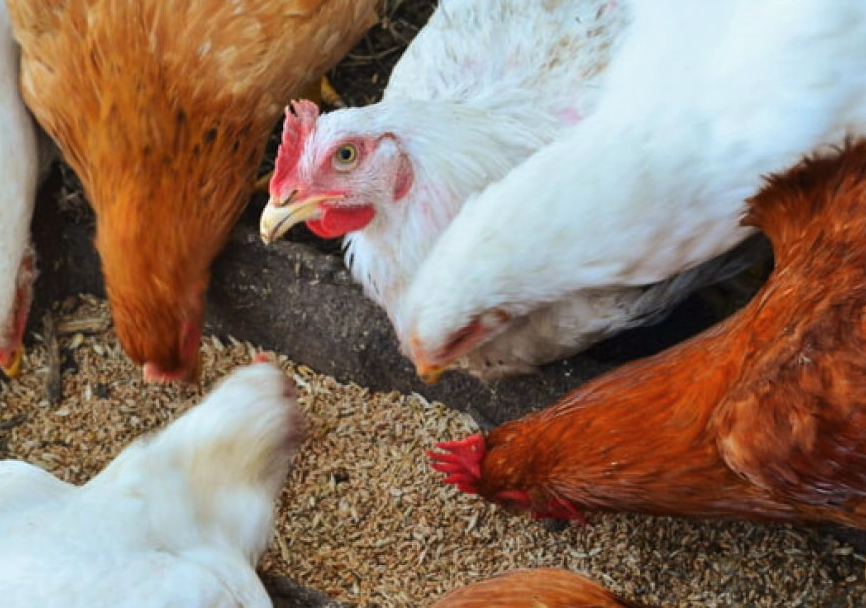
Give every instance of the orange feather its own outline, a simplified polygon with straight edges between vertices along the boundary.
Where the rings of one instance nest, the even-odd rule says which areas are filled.
[[[451,592],[433,604],[432,608],[641,608],[640,605],[621,598],[585,577],[565,570],[549,568],[540,568],[531,570],[514,570]]]
[[[317,80],[375,21],[376,0],[245,0],[241,3],[212,0],[9,0],[10,17],[22,49],[22,91],[39,124],[53,137],[82,182],[97,215],[97,243],[118,336],[133,361],[149,362],[168,376],[189,372],[197,352],[210,266],[251,195],[256,171],[267,139],[287,100]]]

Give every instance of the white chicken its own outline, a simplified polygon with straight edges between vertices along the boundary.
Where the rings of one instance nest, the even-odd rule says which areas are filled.
[[[0,368],[9,376],[16,376],[20,369],[23,336],[32,297],[33,284],[36,276],[35,255],[30,238],[30,224],[35,204],[40,162],[36,127],[21,98],[18,85],[19,61],[18,47],[13,38],[5,2],[0,2],[0,182],[3,186],[0,190]]]
[[[599,0],[566,0],[540,3],[521,0],[444,0],[396,65],[381,103],[366,107],[341,110],[319,117],[316,107],[307,102],[296,103],[286,119],[283,139],[271,185],[271,200],[260,220],[263,239],[273,241],[301,220],[322,237],[346,236],[347,263],[366,293],[387,311],[405,352],[408,345],[405,293],[428,253],[471,195],[502,179],[533,152],[557,139],[565,128],[582,122],[594,113],[606,88],[608,66],[620,55],[621,40],[633,15],[629,4]],[[473,352],[463,351],[462,366],[485,379],[530,371],[537,365],[571,354],[614,332],[648,321],[700,286],[741,270],[738,260],[720,259],[661,285],[600,292],[588,299],[531,315],[500,338]],[[530,235],[517,237],[527,245],[540,246]],[[444,288],[448,292],[469,284],[459,281]]]
[[[0,586],[3,608],[91,608],[107,607],[264,608],[272,604],[254,569],[272,533],[274,502],[303,434],[303,421],[293,399],[293,385],[283,373],[269,364],[259,363],[234,371],[203,402],[158,433],[135,441],[98,475],[79,488],[59,480],[43,470],[19,461],[0,461]]]
[[[466,204],[426,258],[406,296],[403,313],[416,370],[432,378],[461,355],[525,322],[526,316],[547,310],[549,327],[569,327],[574,311],[593,308],[599,301],[669,277],[731,248],[749,233],[739,222],[745,198],[757,192],[762,174],[782,170],[823,145],[841,143],[845,136],[866,129],[866,3],[845,0],[828,5],[822,0],[726,0],[685,3],[672,0],[626,1],[633,18],[612,61],[594,112]]]

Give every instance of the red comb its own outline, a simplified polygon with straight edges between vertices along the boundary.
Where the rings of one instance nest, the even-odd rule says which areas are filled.
[[[273,185],[281,183],[287,179],[298,162],[303,147],[303,143],[313,129],[319,115],[319,109],[313,102],[306,100],[293,100],[285,110],[285,118],[281,143],[278,150],[275,162],[274,172],[271,182],[271,195],[279,194],[273,191]]]
[[[267,353],[261,352],[253,355],[253,363],[271,363],[271,358]]]
[[[433,461],[430,467],[439,472],[448,474],[443,483],[453,484],[464,493],[478,494],[477,484],[481,476],[481,462],[484,456],[486,449],[484,437],[478,433],[464,439],[455,441],[443,442],[436,445],[443,452],[427,451],[427,456]]]

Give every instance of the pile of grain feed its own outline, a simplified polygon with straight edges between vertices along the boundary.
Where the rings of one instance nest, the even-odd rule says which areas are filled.
[[[462,437],[477,430],[468,417],[416,395],[375,393],[355,385],[344,385],[276,354],[277,361],[298,383],[301,405],[310,422],[310,434],[279,499],[276,535],[260,567],[266,572],[292,577],[353,606],[415,607],[428,605],[440,593],[497,572],[515,567],[560,566],[583,572],[627,597],[669,607],[852,607],[865,605],[864,556],[824,534],[790,527],[621,515],[592,515],[589,527],[552,532],[541,525],[445,487],[440,476],[429,470],[423,451],[442,440]],[[65,480],[80,483],[90,478],[137,435],[162,426],[195,403],[214,382],[236,366],[249,362],[257,347],[236,340],[208,337],[204,339],[202,388],[150,385],[141,381],[140,370],[125,357],[113,333],[105,302],[87,296],[62,303],[55,317],[63,396],[55,404],[47,397],[48,351],[44,344],[31,348],[25,359],[25,372],[17,381],[0,384],[0,458],[18,458],[41,466]]]

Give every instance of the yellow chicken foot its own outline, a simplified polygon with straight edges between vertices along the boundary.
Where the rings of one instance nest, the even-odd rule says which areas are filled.
[[[274,172],[271,170],[257,179],[254,186],[254,190],[256,193],[269,194],[269,184]]]
[[[333,108],[344,108],[348,106],[325,75],[319,81],[313,83],[301,90],[301,98],[309,99],[319,105],[324,104]]]
[[[346,108],[347,105],[338,92],[334,88],[327,77],[323,76],[320,82],[320,100],[332,108]]]

